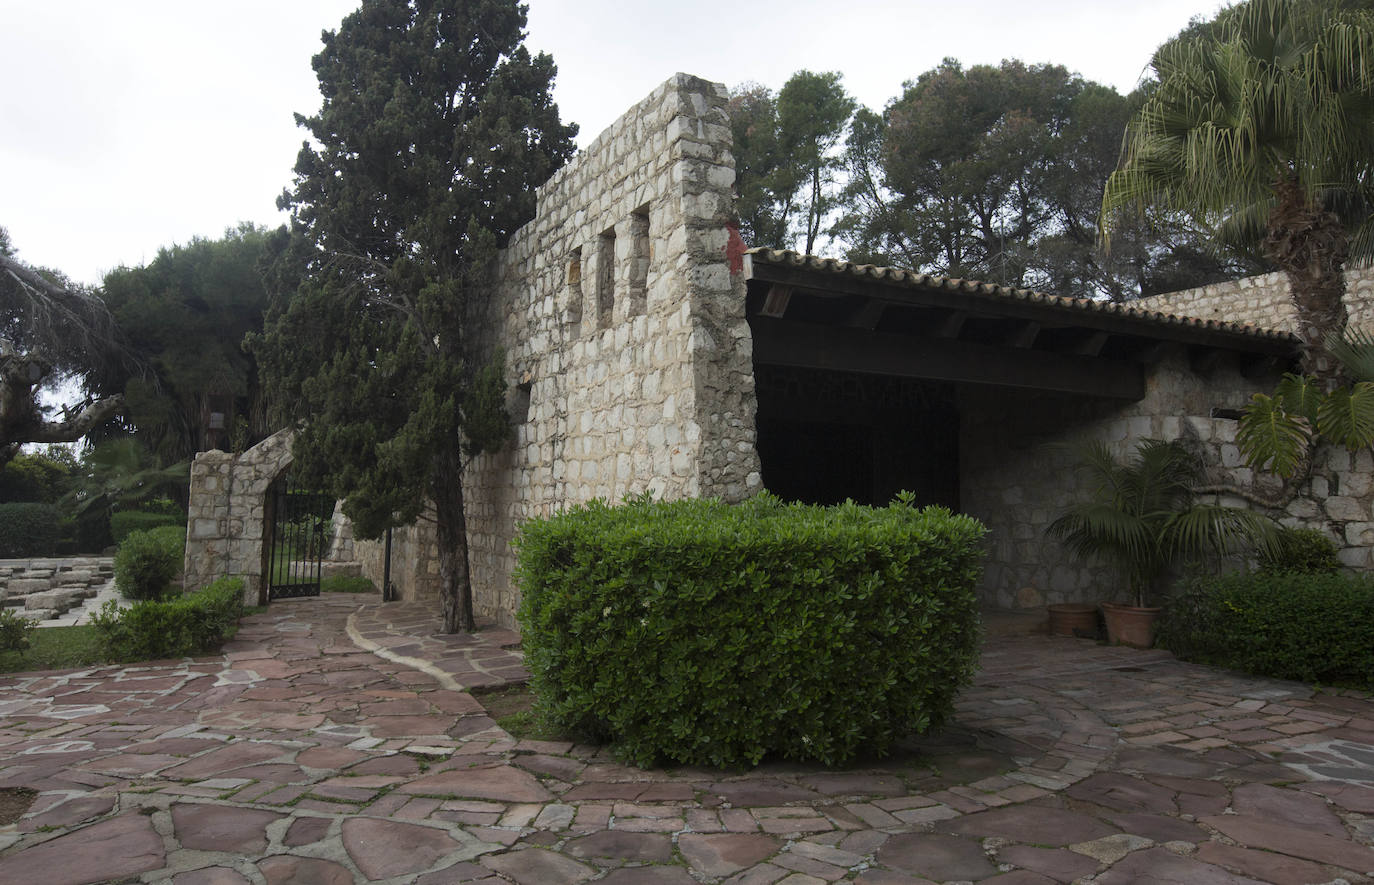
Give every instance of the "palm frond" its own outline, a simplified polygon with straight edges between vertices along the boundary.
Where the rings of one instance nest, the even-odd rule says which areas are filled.
[[[1307,420],[1284,409],[1280,399],[1263,394],[1255,394],[1246,408],[1239,422],[1237,433],[1237,444],[1244,458],[1251,466],[1266,469],[1285,477],[1292,476],[1302,462],[1311,441],[1311,425]]]
[[[1374,382],[1365,381],[1349,387],[1338,388],[1324,397],[1318,412],[1318,431],[1331,440],[1352,450],[1364,448],[1374,444]]]
[[[1361,328],[1348,327],[1344,335],[1329,334],[1325,341],[1325,347],[1341,364],[1348,375],[1357,381],[1374,381],[1374,337],[1367,331]]]

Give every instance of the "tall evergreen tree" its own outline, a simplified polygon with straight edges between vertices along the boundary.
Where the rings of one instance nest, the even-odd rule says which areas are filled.
[[[295,470],[340,497],[360,537],[377,537],[388,527],[413,523],[431,500],[438,539],[444,630],[473,630],[462,478],[465,454],[497,446],[510,429],[479,406],[501,399],[476,385],[500,386],[500,374],[473,365],[469,319],[491,294],[491,262],[511,232],[535,214],[534,188],[572,155],[575,127],[563,125],[550,95],[556,67],[547,55],[531,56],[523,45],[526,8],[511,0],[366,0],[337,30],[324,34],[324,49],[313,59],[324,103],[316,115],[296,119],[312,136],[299,153],[293,186],[278,202],[292,213],[292,239],[277,264],[278,282],[292,284],[295,294],[271,311],[265,334],[253,342],[271,397],[300,428],[294,446]]]

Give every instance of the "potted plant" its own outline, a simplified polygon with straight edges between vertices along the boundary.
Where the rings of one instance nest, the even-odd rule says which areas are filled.
[[[1198,500],[1194,489],[1204,480],[1202,461],[1180,441],[1142,440],[1128,459],[1117,460],[1104,443],[1095,442],[1086,446],[1082,464],[1093,480],[1089,498],[1067,509],[1047,527],[1047,534],[1060,540],[1072,556],[1082,559],[1101,558],[1114,567],[1124,581],[1130,603],[1101,603],[1110,642],[1148,648],[1153,643],[1154,623],[1161,609],[1146,602],[1167,567],[1176,562],[1232,552],[1242,546],[1272,547],[1278,534],[1278,526],[1266,516],[1253,511]]]

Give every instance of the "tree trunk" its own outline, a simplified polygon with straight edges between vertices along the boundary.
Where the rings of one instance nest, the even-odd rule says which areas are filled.
[[[436,455],[435,460],[435,474],[432,490],[436,511],[438,554],[439,558],[440,592],[444,633],[471,632],[475,630],[468,556],[460,455],[456,450]]]
[[[1341,366],[1324,346],[1327,335],[1344,333],[1348,317],[1343,299],[1345,291],[1344,264],[1349,250],[1346,235],[1337,215],[1314,205],[1295,177],[1290,176],[1274,184],[1279,200],[1270,215],[1264,251],[1287,276],[1297,317],[1297,333],[1302,343],[1301,367],[1303,372],[1323,380],[1329,388],[1340,381]]]

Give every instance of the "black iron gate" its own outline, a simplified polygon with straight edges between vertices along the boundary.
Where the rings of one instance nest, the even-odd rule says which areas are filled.
[[[319,595],[323,560],[332,538],[332,518],[334,502],[330,496],[295,486],[288,470],[272,484],[268,497],[268,521],[271,527],[268,559],[268,600]]]

